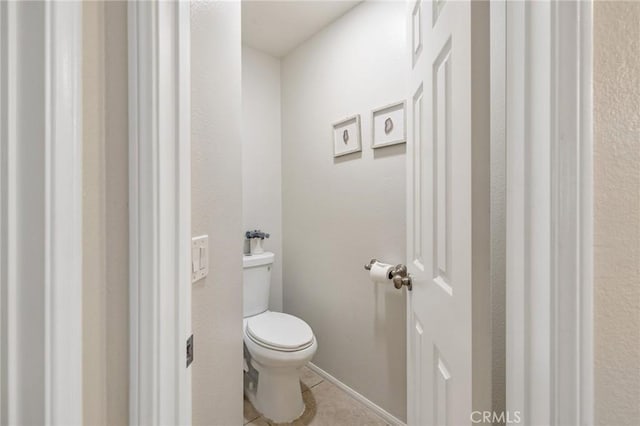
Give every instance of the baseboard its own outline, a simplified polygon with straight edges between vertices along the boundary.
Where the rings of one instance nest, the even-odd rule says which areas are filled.
[[[313,371],[322,377],[335,385],[344,391],[352,397],[372,410],[385,421],[392,425],[401,426],[406,426],[405,423],[390,413],[368,399],[324,370],[312,363],[308,363],[308,367]]]

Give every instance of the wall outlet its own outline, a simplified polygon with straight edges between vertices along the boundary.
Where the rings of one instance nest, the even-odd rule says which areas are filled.
[[[208,235],[201,236],[195,237],[192,240],[192,283],[202,279],[208,275],[209,269]]]

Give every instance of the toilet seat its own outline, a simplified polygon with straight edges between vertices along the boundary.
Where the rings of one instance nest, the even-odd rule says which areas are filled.
[[[276,351],[289,352],[301,351],[309,347],[313,344],[314,340],[313,332],[307,323],[297,317],[282,313],[268,311],[247,319],[246,327],[245,328],[247,337],[260,346]]]

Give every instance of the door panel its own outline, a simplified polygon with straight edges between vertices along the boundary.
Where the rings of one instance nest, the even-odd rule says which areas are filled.
[[[423,86],[421,83],[413,97],[413,135],[414,133],[412,148],[413,153],[408,156],[412,164],[412,172],[410,178],[412,181],[413,190],[410,195],[413,197],[412,225],[410,232],[409,238],[412,242],[411,253],[412,264],[419,270],[423,272],[425,268],[423,252],[423,240],[422,236],[423,224],[423,205],[422,201],[423,197],[424,156],[423,153],[424,149],[423,128]]]
[[[477,1],[436,2],[418,1],[408,5],[407,19],[410,44],[409,113],[409,137],[407,163],[407,241],[408,265],[413,281],[413,290],[408,293],[407,329],[408,333],[408,425],[469,425],[472,411],[489,409],[491,389],[486,371],[490,371],[490,339],[487,333],[491,309],[488,303],[489,278],[489,161],[483,152],[489,150],[488,118],[489,99],[479,87],[489,84],[489,26],[488,3]],[[477,123],[487,120],[486,126]]]
[[[451,120],[449,108],[451,103],[450,74],[451,43],[449,39],[439,54],[433,66],[433,142],[433,148],[435,152],[433,156],[434,183],[433,194],[433,209],[436,213],[433,220],[434,252],[434,280],[448,295],[452,295],[452,289],[447,274],[449,269],[450,227],[450,222],[447,218],[451,215],[450,202],[450,179],[449,175],[450,165],[450,144],[449,137],[451,133],[450,124]]]

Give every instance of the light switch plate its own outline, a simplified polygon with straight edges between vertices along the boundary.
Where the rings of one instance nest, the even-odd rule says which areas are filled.
[[[192,255],[191,264],[192,284],[200,280],[207,276],[209,271],[208,235],[205,235],[192,238]]]

